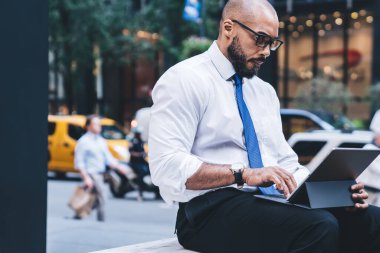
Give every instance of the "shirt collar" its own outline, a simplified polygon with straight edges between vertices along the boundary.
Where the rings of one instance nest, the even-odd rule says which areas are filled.
[[[89,131],[87,131],[87,135],[91,138],[95,140],[97,140],[99,138],[100,134],[95,134]]]
[[[208,53],[210,57],[212,62],[217,70],[224,80],[228,80],[229,79],[236,73],[234,68],[230,61],[226,58],[220,50],[216,42],[217,41],[214,41],[208,50]]]

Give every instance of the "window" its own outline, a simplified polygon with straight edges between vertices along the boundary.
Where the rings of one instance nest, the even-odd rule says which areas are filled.
[[[68,129],[68,135],[72,138],[76,140],[77,140],[86,132],[82,127],[75,125],[69,124]]]
[[[291,135],[298,132],[304,132],[314,130],[319,130],[323,129],[320,126],[310,119],[305,117],[299,116],[294,117],[292,116],[283,115],[282,118],[283,133],[284,133],[286,139],[290,138]]]
[[[124,132],[118,127],[114,125],[102,125],[102,131],[101,135],[106,139],[113,140],[124,140],[126,137]]]
[[[48,135],[53,135],[55,131],[56,125],[56,123],[50,122],[48,122]]]
[[[318,153],[323,147],[327,142],[325,141],[301,141],[296,143],[293,147],[293,149],[298,156],[299,158],[299,162],[301,165],[305,165],[309,163]]]
[[[341,144],[340,143],[339,148],[361,148],[365,145],[367,144],[365,143],[361,143],[349,142],[345,142]]]
[[[284,107],[291,107],[307,109],[312,109],[316,108],[336,114],[344,113],[347,117],[364,120],[368,119],[371,108],[370,92],[373,76],[372,70],[374,43],[374,12],[370,9],[356,9],[355,7],[346,15],[346,9],[332,9],[322,12],[302,11],[291,16],[287,15],[280,17],[280,38],[285,41],[285,46],[280,48],[278,54],[278,92]],[[306,2],[319,2],[318,6],[322,7],[322,2],[339,2],[330,0],[311,0]],[[294,6],[301,6],[301,0],[294,0]],[[306,8],[308,4],[302,3]]]

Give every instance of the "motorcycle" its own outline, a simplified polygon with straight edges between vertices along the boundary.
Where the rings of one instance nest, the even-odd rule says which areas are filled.
[[[142,173],[140,169],[136,165],[129,163],[122,163],[129,171],[133,171],[134,176],[127,176],[116,170],[108,169],[105,174],[105,179],[109,184],[112,195],[116,198],[124,198],[125,194],[132,191],[138,191],[141,198],[142,198],[142,192],[153,192],[155,195],[155,199],[161,199],[159,192],[159,188],[152,183],[151,177],[149,171]]]

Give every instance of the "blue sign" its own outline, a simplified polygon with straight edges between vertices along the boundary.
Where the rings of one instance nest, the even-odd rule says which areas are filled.
[[[183,14],[183,18],[186,20],[190,21],[194,21],[196,22],[200,20],[201,16],[201,0],[186,0],[186,1]]]

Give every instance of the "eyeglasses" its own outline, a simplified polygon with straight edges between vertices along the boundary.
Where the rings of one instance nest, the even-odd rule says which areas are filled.
[[[284,42],[277,38],[273,38],[267,34],[261,33],[256,32],[247,26],[240,22],[236,20],[231,20],[234,22],[238,24],[243,28],[247,30],[255,35],[256,45],[257,46],[264,49],[265,48],[269,45],[271,51],[276,51]]]

